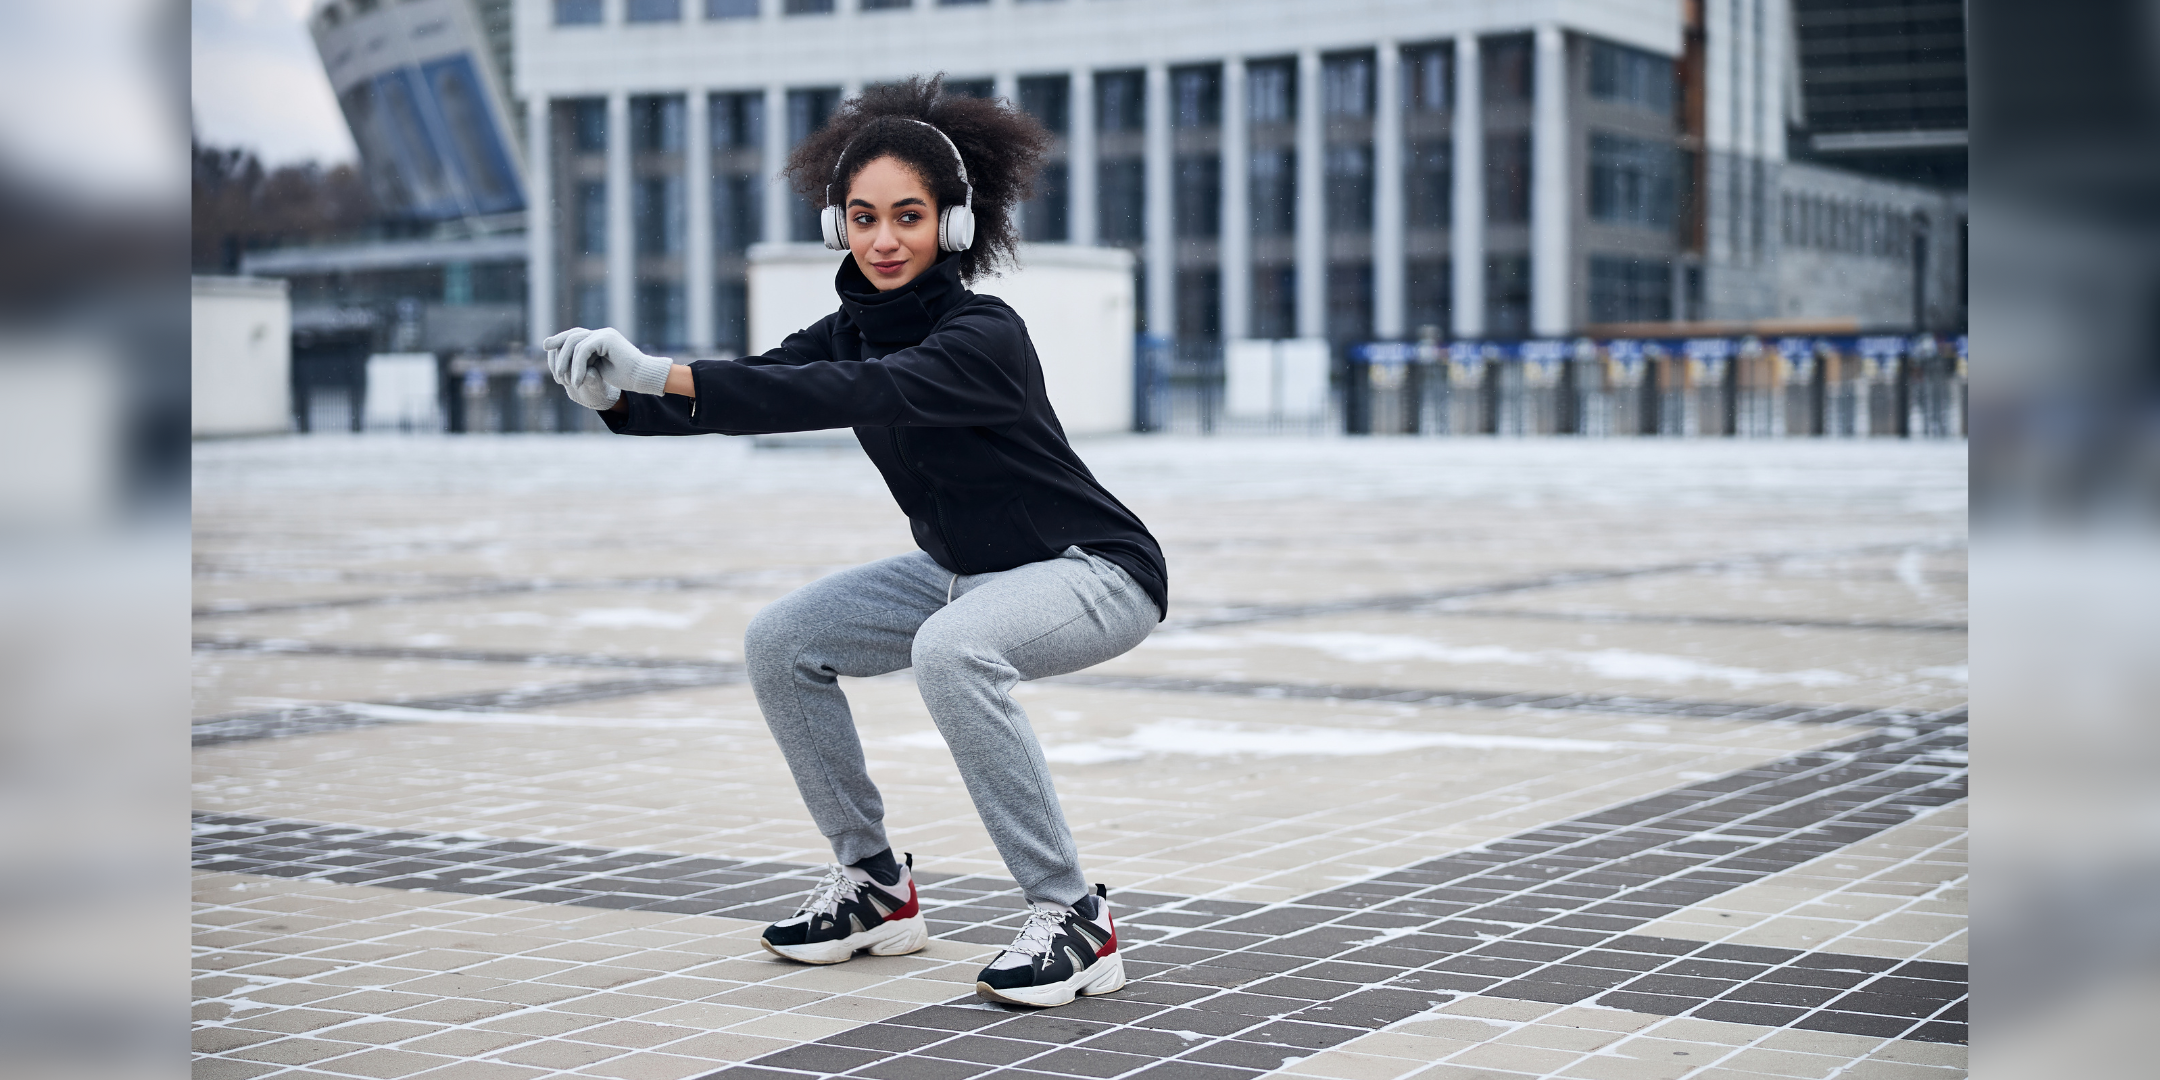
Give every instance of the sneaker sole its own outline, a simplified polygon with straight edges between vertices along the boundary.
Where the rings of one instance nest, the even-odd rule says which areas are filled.
[[[888,921],[868,930],[837,940],[793,946],[778,946],[761,938],[760,943],[767,951],[788,960],[817,965],[844,963],[860,951],[867,950],[873,955],[903,955],[923,950],[928,944],[927,924],[923,916],[917,915],[906,919]]]
[[[1078,996],[1094,996],[1112,993],[1122,989],[1126,984],[1121,955],[1113,954],[1062,982],[1030,987],[994,988],[985,982],[978,982],[975,989],[979,997],[992,1001],[1037,1007],[1055,1007],[1068,1004]]]

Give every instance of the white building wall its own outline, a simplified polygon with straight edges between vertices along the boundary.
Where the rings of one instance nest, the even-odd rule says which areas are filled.
[[[191,433],[198,437],[279,433],[291,430],[291,308],[287,283],[281,279],[194,277],[191,288]]]

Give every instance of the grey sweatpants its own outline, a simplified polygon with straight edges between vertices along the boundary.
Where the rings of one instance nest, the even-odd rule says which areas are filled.
[[[866,772],[863,748],[837,676],[868,677],[913,667],[920,694],[957,764],[971,799],[1006,865],[1029,899],[1073,904],[1089,891],[1038,740],[1011,692],[1019,681],[1078,671],[1124,653],[1146,638],[1160,618],[1152,599],[1118,566],[1073,546],[1059,557],[994,573],[955,576],[920,551],[843,571],[793,591],[761,611],[747,628],[746,659],[755,694],[814,821],[842,863],[852,863],[887,849],[882,798]]]

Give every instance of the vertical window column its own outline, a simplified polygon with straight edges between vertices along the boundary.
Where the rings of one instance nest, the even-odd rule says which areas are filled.
[[[715,348],[738,355],[750,352],[747,304],[747,248],[766,236],[768,210],[779,198],[768,198],[768,96],[762,91],[712,94],[709,106],[709,139],[713,180],[711,190],[712,304]]]
[[[1249,336],[1266,340],[1297,336],[1297,224],[1300,204],[1298,152],[1299,78],[1295,59],[1248,62],[1244,82],[1247,161],[1241,170],[1247,179],[1249,216],[1243,226],[1250,230]]]
[[[1222,87],[1220,172],[1222,187],[1218,255],[1220,290],[1220,327],[1224,340],[1239,340],[1250,336],[1251,258],[1251,218],[1249,196],[1249,143],[1247,138],[1246,67],[1241,56],[1225,59],[1220,83]]]
[[[1033,242],[1061,242],[1070,240],[1070,148],[1074,139],[1071,80],[1068,74],[1018,78],[1015,99],[1022,109],[1041,124],[1053,135],[1036,178],[1033,197],[1020,207],[1019,226],[1023,239]]]
[[[1571,223],[1570,174],[1567,158],[1568,130],[1566,101],[1568,85],[1565,37],[1557,25],[1546,23],[1535,29],[1535,88],[1534,95],[1531,234],[1532,288],[1531,332],[1550,338],[1568,333],[1572,325]]]
[[[776,172],[783,167],[789,153],[823,126],[839,105],[842,93],[839,88],[826,89],[794,89],[786,93],[786,111],[782,116],[785,126],[786,143],[774,166]],[[783,238],[798,242],[816,243],[822,240],[820,217],[823,195],[796,196],[789,192],[784,177],[775,180],[781,189],[779,201],[787,208],[788,229]],[[832,197],[841,198],[843,193],[835,190]]]
[[[604,97],[557,100],[549,105],[552,183],[559,196],[545,209],[552,212],[556,242],[552,253],[556,278],[555,307],[548,314],[552,332],[572,326],[599,327],[610,324],[608,301],[609,204],[608,191],[608,107]]]
[[[663,355],[680,351],[688,342],[684,260],[688,228],[685,190],[686,100],[680,95],[643,95],[630,98],[632,201],[636,287],[634,341]]]
[[[1147,272],[1146,321],[1151,333],[1167,337],[1177,336],[1176,303],[1177,276],[1175,252],[1175,223],[1168,68],[1158,60],[1145,69],[1144,141],[1143,248]]]
[[[1486,253],[1482,80],[1479,43],[1475,35],[1463,34],[1455,40],[1455,106],[1452,127],[1452,209],[1450,229],[1451,305],[1453,336],[1474,339],[1484,334],[1484,268]]]
[[[526,99],[527,148],[530,158],[527,172],[530,196],[527,232],[527,281],[528,349],[539,350],[540,342],[557,331],[556,281],[558,232],[553,210],[556,199],[553,169],[553,141],[549,117],[552,103],[545,95],[535,92]]]
[[[761,189],[763,214],[762,240],[766,242],[777,243],[789,241],[790,208],[793,202],[786,178],[781,173],[790,149],[786,124],[788,95],[784,87],[773,85],[765,89],[764,115],[771,121],[764,125],[764,153]],[[769,5],[768,12],[776,9],[778,5]],[[752,350],[746,343],[745,352]]]
[[[1403,103],[1401,99],[1400,53],[1395,41],[1381,41],[1375,49],[1375,98],[1373,140],[1374,197],[1372,234],[1373,286],[1373,333],[1379,339],[1399,339],[1405,334],[1405,252],[1406,226],[1403,195]]]
[[[1220,244],[1222,229],[1222,77],[1220,67],[1211,64],[1176,67],[1168,72],[1165,110],[1169,115],[1166,142],[1171,168],[1169,208],[1173,237],[1169,250],[1175,277],[1172,327],[1181,345],[1217,342],[1222,338]],[[1190,356],[1206,356],[1205,350],[1186,353]]]
[[[1295,200],[1296,337],[1317,338],[1326,335],[1327,262],[1324,184],[1324,155],[1321,95],[1313,91],[1320,85],[1321,58],[1316,49],[1302,49],[1297,58],[1298,83],[1301,91],[1297,96],[1296,130],[1297,188],[1310,196]]]
[[[1373,336],[1375,181],[1374,170],[1375,56],[1369,52],[1327,56],[1322,59],[1321,104],[1325,152],[1326,310],[1323,323],[1326,336],[1339,344],[1369,339]]]
[[[683,244],[683,284],[686,312],[686,339],[691,352],[708,355],[715,346],[713,319],[713,250],[712,195],[713,161],[710,118],[710,95],[703,87],[693,86],[687,93],[683,142],[685,221],[686,233]]]
[[[1069,101],[1071,110],[1068,173],[1070,203],[1067,217],[1071,243],[1093,246],[1099,240],[1096,221],[1097,123],[1095,115],[1095,86],[1092,72],[1084,68],[1072,72]]]
[[[617,90],[606,97],[606,170],[605,174],[607,323],[632,341],[638,340],[634,306],[636,280],[633,235],[631,181],[632,168],[628,94]]]

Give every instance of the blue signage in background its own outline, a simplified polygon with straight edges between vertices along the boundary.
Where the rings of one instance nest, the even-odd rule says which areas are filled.
[[[398,67],[352,85],[339,99],[358,144],[371,187],[385,205],[413,217],[434,220],[522,210],[526,203],[504,134],[494,120],[471,55],[458,53],[416,66]]]

